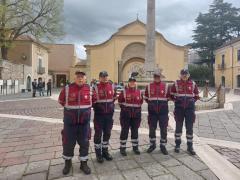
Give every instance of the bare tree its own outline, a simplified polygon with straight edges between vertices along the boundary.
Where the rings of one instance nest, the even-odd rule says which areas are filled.
[[[0,44],[2,56],[3,59],[7,59],[8,50],[11,46],[14,40],[15,40],[20,36],[26,34],[30,35],[37,39],[44,39],[53,40],[56,38],[62,37],[64,35],[63,26],[63,0],[0,0]]]

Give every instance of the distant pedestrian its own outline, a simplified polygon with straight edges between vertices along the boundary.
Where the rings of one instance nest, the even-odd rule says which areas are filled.
[[[37,80],[35,78],[34,81],[32,83],[32,88],[33,90],[32,97],[36,97],[37,84]]]
[[[51,93],[52,85],[51,80],[50,78],[47,84],[47,96],[50,95],[51,97]]]
[[[43,92],[45,90],[46,84],[44,80],[43,83]]]
[[[44,85],[42,81],[40,79],[37,87],[39,92],[40,97],[41,96],[44,96],[44,90],[43,92],[44,86]]]

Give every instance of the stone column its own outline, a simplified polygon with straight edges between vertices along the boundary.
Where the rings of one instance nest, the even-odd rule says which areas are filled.
[[[155,0],[148,0],[147,3],[147,24],[146,41],[146,54],[144,68],[146,72],[153,71],[155,67],[155,35],[156,37],[155,28]]]

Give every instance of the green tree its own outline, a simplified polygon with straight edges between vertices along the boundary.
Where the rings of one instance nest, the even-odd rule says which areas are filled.
[[[197,26],[194,32],[193,38],[194,42],[190,44],[193,48],[197,50],[201,60],[208,63],[209,67],[211,67],[212,75],[213,77],[213,65],[215,60],[214,51],[223,44],[227,41],[231,40],[231,39],[240,35],[240,8],[233,7],[231,3],[227,3],[222,0],[214,0],[213,4],[211,4],[208,13],[200,13],[196,19]]]
[[[210,67],[209,67],[205,65],[189,65],[188,69],[192,79],[201,85],[201,86],[204,85],[206,80],[210,80],[211,83],[212,81],[211,71]]]
[[[20,36],[26,34],[30,35],[37,39],[53,40],[56,38],[62,37],[64,35],[63,28],[63,19],[62,15],[63,9],[63,0],[0,0],[0,43],[2,58],[7,59],[8,50],[16,39]]]

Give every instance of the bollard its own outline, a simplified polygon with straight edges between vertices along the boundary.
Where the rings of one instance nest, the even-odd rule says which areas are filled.
[[[209,85],[209,81],[207,79],[206,82],[205,87],[203,91],[203,96],[204,98],[208,98],[209,91],[208,87]]]
[[[224,87],[220,85],[217,91],[217,101],[219,104],[219,108],[224,108],[225,100],[225,88]]]

